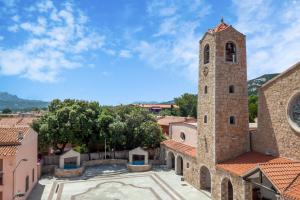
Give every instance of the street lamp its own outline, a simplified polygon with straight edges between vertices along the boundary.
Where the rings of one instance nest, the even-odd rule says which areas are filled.
[[[25,162],[29,160],[25,158],[24,158],[20,160],[17,164],[13,171],[13,183],[12,198],[14,200],[16,196],[17,197],[21,197],[25,195],[20,193],[19,193],[16,195],[15,196],[14,189],[15,183],[14,185],[15,177],[15,172],[18,167],[20,164],[20,163],[24,161]]]

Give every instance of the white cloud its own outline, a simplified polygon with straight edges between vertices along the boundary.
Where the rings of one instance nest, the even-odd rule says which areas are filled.
[[[127,50],[121,50],[119,54],[120,57],[124,58],[128,58],[132,57],[131,51]]]
[[[25,19],[7,29],[18,34],[18,30],[25,31],[27,38],[22,45],[4,49],[0,49],[0,73],[4,75],[16,75],[33,80],[45,82],[52,82],[58,80],[61,71],[67,69],[71,69],[83,66],[89,66],[82,58],[80,54],[102,48],[105,42],[105,37],[89,28],[86,23],[88,21],[87,17],[72,4],[66,3],[59,9],[50,1],[43,1],[33,6],[29,9],[35,15],[24,16],[20,16],[21,19]],[[34,16],[34,19],[29,17]]]
[[[4,40],[4,37],[2,36],[0,36],[0,41]]]
[[[7,29],[8,31],[13,32],[17,32],[19,28],[19,26],[15,24],[16,25],[9,26]]]
[[[300,21],[300,1],[284,1],[280,2],[273,0],[260,0],[256,1],[248,0],[242,1],[234,0],[233,2],[237,12],[237,17],[236,28],[247,35],[247,47],[248,63],[249,79],[267,73],[280,72],[289,67],[300,60],[300,29],[299,25]]]
[[[18,22],[20,18],[18,15],[14,15],[12,18],[12,19],[14,22]]]
[[[148,40],[150,41],[144,40],[140,41],[135,47],[135,51],[138,52],[140,59],[144,60],[151,66],[155,68],[166,69],[182,75],[193,81],[197,81],[198,61],[198,44],[201,34],[197,33],[196,29],[200,27],[201,21],[210,11],[210,6],[202,0],[194,0],[193,2],[177,1],[165,1],[153,0],[148,6],[147,10],[150,16],[150,20],[154,20],[154,24],[158,24],[156,33],[152,34],[156,41]],[[169,8],[171,4],[172,9]]]

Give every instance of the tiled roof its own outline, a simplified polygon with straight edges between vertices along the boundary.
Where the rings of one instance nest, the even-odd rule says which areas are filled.
[[[16,154],[18,146],[16,145],[14,146],[0,146],[0,156],[12,156]]]
[[[23,133],[23,137],[26,137],[30,132],[30,128],[29,126],[27,127],[0,127],[0,156],[11,156],[16,154],[18,147],[21,143],[20,139],[19,138],[19,133],[21,132]]]
[[[156,108],[163,109],[163,108],[167,109],[174,108],[178,108],[178,106],[174,104],[136,104],[134,105],[142,108]]]
[[[217,168],[221,169],[236,175],[240,176],[244,176],[252,170],[258,169],[271,181],[272,185],[276,187],[281,194],[292,200],[300,200],[300,162],[294,161],[286,158],[269,156],[265,155],[255,152],[248,152],[232,160],[217,164]]]
[[[28,127],[0,127],[0,146],[13,145],[18,145],[20,144],[20,140],[18,138],[20,131],[23,135],[23,137],[25,137],[29,134],[30,130],[30,128]]]
[[[0,127],[5,127],[22,126],[28,126],[32,123],[34,119],[37,119],[33,117],[2,117],[4,118],[0,118]]]
[[[221,22],[214,30],[215,32],[219,32],[224,30],[230,26],[226,24],[227,23]]]
[[[216,32],[220,32],[228,28],[230,26],[226,24],[227,23],[222,22],[221,23],[217,25],[214,29],[209,29],[208,32],[212,33]]]
[[[157,120],[157,121],[159,125],[163,125],[167,126],[171,123],[184,122],[189,121],[187,120],[191,120],[190,119],[186,117],[170,116],[166,116],[164,117]]]
[[[244,175],[249,171],[253,169],[258,166],[258,164],[262,163],[271,162],[279,162],[285,160],[282,158],[278,158],[271,156],[269,156],[255,152],[248,152],[246,153],[241,155],[234,159],[218,164],[217,163],[217,168],[224,170],[239,176],[243,176]]]
[[[279,191],[282,195],[287,195],[294,198],[290,198],[292,199],[300,199],[300,182],[299,178],[300,172],[300,162],[298,162],[290,160],[282,160],[282,162],[275,162],[260,164],[259,167],[260,169],[263,173]]]
[[[167,140],[166,140],[160,144],[167,146],[165,147],[167,147],[173,150],[188,156],[195,158],[196,156],[196,148],[179,142],[177,142],[171,139]]]
[[[292,184],[288,187],[284,193],[284,196],[288,198],[288,199],[295,200],[299,200],[300,198],[300,173],[294,180]]]

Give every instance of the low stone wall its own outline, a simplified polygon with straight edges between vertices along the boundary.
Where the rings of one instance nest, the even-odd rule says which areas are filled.
[[[41,167],[41,171],[42,175],[48,174],[49,175],[53,175],[55,172],[55,168],[58,166],[56,165],[44,165]]]
[[[127,169],[131,172],[143,172],[151,170],[152,166],[150,165],[132,165],[128,164],[127,167]]]
[[[53,174],[57,177],[62,178],[67,178],[74,177],[82,175],[85,169],[85,168],[83,165],[82,167],[74,169],[65,169],[55,168],[55,174]]]
[[[126,165],[128,161],[124,159],[105,159],[101,160],[91,160],[83,162],[83,164],[81,165],[86,166],[93,166],[105,164],[122,164]]]

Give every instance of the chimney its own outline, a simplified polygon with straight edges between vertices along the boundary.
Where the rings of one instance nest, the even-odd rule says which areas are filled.
[[[18,140],[20,140],[20,142],[23,138],[23,132],[20,131],[18,134]]]

